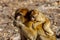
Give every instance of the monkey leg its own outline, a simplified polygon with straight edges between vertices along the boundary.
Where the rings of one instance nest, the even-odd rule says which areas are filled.
[[[50,36],[54,35],[54,33],[50,27],[51,24],[49,19],[47,17],[46,20],[44,24],[43,29],[45,30],[46,34]]]
[[[48,35],[44,36],[41,36],[39,37],[43,40],[57,40],[55,35],[51,36],[46,36]]]

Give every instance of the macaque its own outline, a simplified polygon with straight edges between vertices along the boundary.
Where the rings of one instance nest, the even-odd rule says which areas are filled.
[[[56,40],[55,34],[54,33],[51,29],[50,26],[51,24],[49,19],[41,12],[35,9],[33,10],[29,10],[26,8],[22,8],[24,9],[19,9],[15,12],[15,16],[14,17],[16,21],[16,24],[13,25],[19,26],[21,31],[23,34],[27,39],[28,40],[36,40],[38,35],[39,35],[42,40]]]
[[[37,37],[37,31],[36,30],[34,30],[31,28],[32,27],[32,24],[33,22],[31,22],[29,21],[30,18],[29,18],[30,13],[29,10],[25,8],[24,9],[19,9],[16,11],[14,18],[15,18],[16,21],[14,25],[19,26],[23,36],[24,35],[26,39],[27,38],[27,40],[36,40],[36,37]],[[29,13],[28,15],[27,13]],[[28,22],[29,21],[29,22]]]
[[[34,29],[37,29],[38,35],[40,35],[41,39],[44,40],[56,40],[56,37],[54,33],[50,27],[51,24],[49,19],[41,12],[36,9],[32,11],[31,14],[31,20],[36,22],[34,24]]]
[[[36,21],[36,24],[35,24],[37,28],[37,25],[41,24],[42,26],[43,24],[43,29],[45,30],[46,34],[47,34],[51,36],[52,35],[54,34],[50,27],[51,24],[49,19],[44,15],[40,12],[36,10],[33,10],[31,14],[31,17],[33,21]],[[39,24],[37,23],[38,21],[39,23]],[[48,34],[48,33],[49,33],[50,34]]]

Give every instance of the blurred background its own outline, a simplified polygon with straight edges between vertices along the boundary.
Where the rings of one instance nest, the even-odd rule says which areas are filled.
[[[20,40],[21,39],[20,34],[19,28],[15,27],[14,27],[13,23],[13,19],[15,11],[20,8],[24,7],[29,9],[33,9],[37,8],[45,14],[51,21],[51,28],[56,34],[57,40],[60,40],[60,0],[0,0],[0,40]]]

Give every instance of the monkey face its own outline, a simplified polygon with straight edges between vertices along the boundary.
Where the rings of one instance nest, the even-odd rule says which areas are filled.
[[[33,10],[31,14],[31,20],[36,21],[40,21],[41,20],[40,17],[39,11],[35,10]]]
[[[25,16],[27,14],[28,10],[29,9],[22,9],[20,10],[19,10],[21,15]]]
[[[14,15],[15,19],[16,20],[20,21],[24,23],[26,19],[25,17],[28,11],[29,10],[25,8],[23,9],[17,9],[15,13],[15,17]]]
[[[29,9],[23,8],[25,9],[17,9],[15,13],[16,14],[24,16],[27,14],[28,10]]]
[[[37,10],[33,10],[31,13],[31,19],[32,21],[41,22],[41,23],[45,22],[46,17],[45,16],[43,13]]]

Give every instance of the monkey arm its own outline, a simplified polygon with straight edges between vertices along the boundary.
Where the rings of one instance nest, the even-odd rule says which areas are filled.
[[[49,19],[47,17],[46,19],[43,27],[45,31],[46,31],[48,35],[52,36],[54,34],[50,27],[51,24]]]

